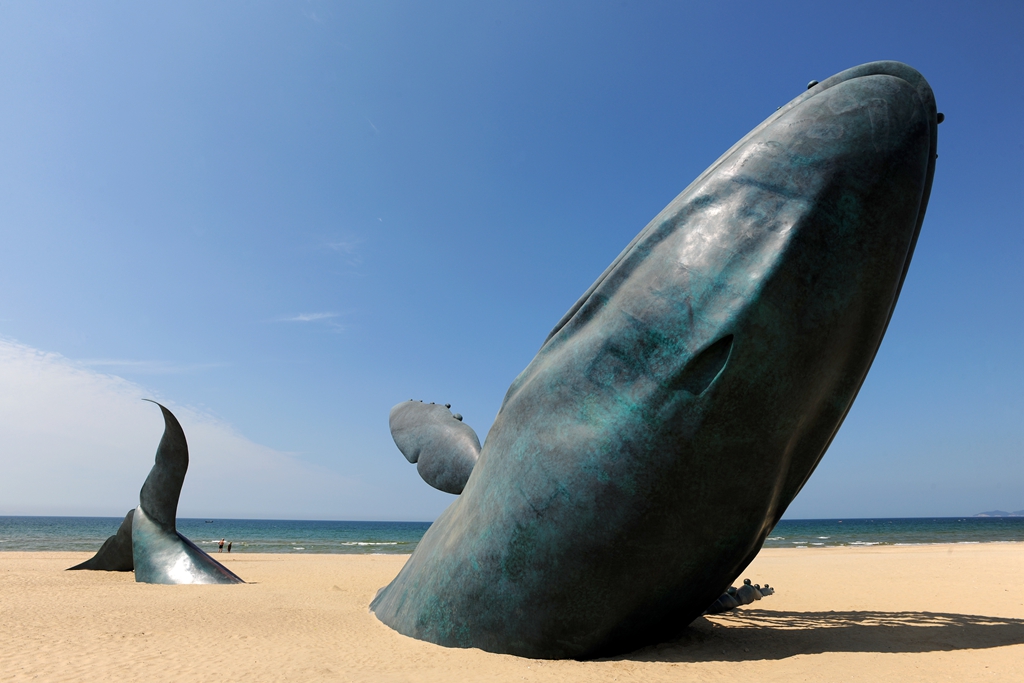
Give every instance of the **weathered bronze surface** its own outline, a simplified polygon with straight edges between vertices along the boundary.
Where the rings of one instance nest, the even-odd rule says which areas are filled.
[[[937,118],[933,93],[921,74],[899,62],[875,62],[848,70],[810,87],[738,142],[647,225],[565,316],[508,392],[462,494],[434,523],[396,579],[370,605],[382,622],[404,634],[440,644],[543,658],[585,658],[623,652],[670,637],[712,605],[755,556],[769,533],[816,466],[846,416],[877,351],[903,283],[927,205],[936,159]]]

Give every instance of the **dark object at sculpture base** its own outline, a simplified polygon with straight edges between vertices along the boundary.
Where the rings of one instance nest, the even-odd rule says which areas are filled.
[[[102,545],[98,552],[91,559],[68,569],[72,570],[132,571],[134,567],[132,551],[132,522],[135,510],[128,511],[115,535],[110,536]]]
[[[747,578],[739,589],[731,587],[705,610],[705,614],[720,614],[753,602],[774,594],[774,589],[767,585],[752,584]]]
[[[587,658],[620,653],[671,638],[715,602],[747,566],[819,462],[853,403],[879,347],[908,269],[932,186],[938,125],[933,93],[921,74],[899,62],[874,62],[845,71],[807,89],[737,143],[645,227],[556,326],[534,359],[511,385],[461,495],[432,525],[395,579],[370,604],[381,621],[403,634],[444,645],[541,658]]]

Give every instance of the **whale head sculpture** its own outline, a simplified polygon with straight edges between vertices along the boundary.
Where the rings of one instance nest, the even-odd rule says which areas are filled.
[[[901,289],[925,212],[934,173],[938,120],[932,89],[917,71],[899,62],[877,62],[850,69],[810,87],[735,144],[646,226],[556,326],[532,362],[513,382],[458,499],[436,520],[398,576],[371,603],[379,619],[401,633],[431,642],[541,658],[584,658],[618,653],[671,637],[716,601],[759,551],[766,537],[816,467],[849,410],[879,347]],[[426,450],[443,450],[441,442],[428,435]]]

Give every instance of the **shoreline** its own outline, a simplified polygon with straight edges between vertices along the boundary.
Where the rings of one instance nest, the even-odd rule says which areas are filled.
[[[631,680],[653,681],[892,680],[1024,680],[1024,541],[895,546],[765,548],[740,577],[775,587],[777,594],[733,612],[697,619],[679,639],[610,659],[588,661],[534,660],[467,649],[445,648],[402,636],[380,623],[367,608],[374,594],[396,575],[409,554],[217,553],[213,556],[251,583],[234,586],[160,586],[135,583],[132,573],[63,571],[92,553],[61,551],[0,551],[0,680],[175,680],[212,674],[227,681],[447,681],[455,674],[468,680],[589,681]]]
[[[216,551],[221,538],[233,542],[235,551],[290,554],[297,552],[332,554],[359,553],[387,553],[408,554],[414,550],[431,524],[407,522],[344,522],[265,520],[202,520],[179,517],[177,529],[206,551]],[[880,518],[820,520],[781,520],[765,540],[763,548],[913,545],[1005,541],[1024,542],[1024,518],[925,518],[894,519]],[[0,551],[95,551],[120,525],[120,520],[77,517],[0,517]]]
[[[881,542],[857,542],[829,545],[821,544],[763,547],[760,552],[777,551],[784,552],[800,550],[869,550],[875,548],[917,548],[1002,545],[1019,545],[1024,547],[1024,541],[995,540],[981,541],[928,542],[915,543]],[[244,550],[244,545],[239,544],[234,551],[222,553],[201,548],[214,558],[244,555],[259,555],[289,557],[310,556],[387,556],[408,558],[413,552],[319,552],[315,550],[308,551],[303,548],[301,552],[251,552]],[[47,554],[81,557],[83,561],[94,555],[96,551],[58,550],[30,550],[8,549],[0,545],[0,555],[7,553]]]

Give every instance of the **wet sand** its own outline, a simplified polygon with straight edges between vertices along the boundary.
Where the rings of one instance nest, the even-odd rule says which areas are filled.
[[[88,558],[89,554],[0,552],[0,681],[446,681],[890,681],[1024,681],[1024,542],[925,546],[764,550],[743,575],[776,588],[777,594],[729,614],[699,619],[680,639],[617,658],[586,662],[533,660],[475,650],[448,649],[402,636],[379,623],[366,607],[375,593],[399,571],[407,555],[293,555],[221,554],[215,556],[250,583],[238,586],[157,586],[134,583],[133,574],[62,570]]]

